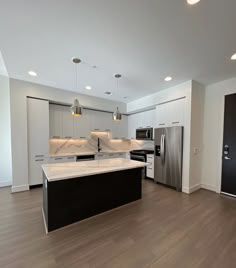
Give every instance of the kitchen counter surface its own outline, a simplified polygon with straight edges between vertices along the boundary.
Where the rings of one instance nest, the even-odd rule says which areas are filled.
[[[94,175],[99,174],[112,172],[130,169],[140,168],[150,165],[147,163],[127,159],[119,158],[115,158],[113,159],[96,160],[81,162],[76,162],[62,163],[50,164],[42,165],[43,170],[47,179],[49,182],[74,178]]]
[[[75,153],[62,153],[54,154],[50,154],[50,157],[60,157],[73,156],[90,155],[107,154],[125,153],[129,153],[129,151],[124,151],[125,150],[121,151],[103,151],[99,152],[95,151],[79,152]]]

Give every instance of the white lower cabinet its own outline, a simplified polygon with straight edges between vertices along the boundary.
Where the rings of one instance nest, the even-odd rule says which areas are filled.
[[[95,156],[95,160],[109,159],[108,158],[108,154],[98,153],[100,154],[96,154]]]
[[[36,158],[34,158],[30,159],[29,164],[29,185],[31,186],[35,185],[39,185],[43,183],[42,169],[42,165],[47,164],[50,162],[50,158],[38,157]]]
[[[154,155],[150,154],[148,154],[147,157],[147,163],[151,164],[148,166],[147,165],[146,172],[146,176],[150,178],[154,179]]]
[[[57,156],[59,157],[51,157],[50,159],[50,163],[62,163],[71,162],[75,162],[76,160],[76,156],[61,156],[63,157]]]
[[[95,160],[107,159],[120,158],[126,158],[126,153],[99,153],[95,155]]]
[[[39,155],[38,157],[32,158],[29,161],[29,185],[31,186],[35,185],[39,185],[43,183],[42,172],[42,165],[47,164],[56,163],[75,162],[76,160],[76,156],[57,157],[44,157]]]

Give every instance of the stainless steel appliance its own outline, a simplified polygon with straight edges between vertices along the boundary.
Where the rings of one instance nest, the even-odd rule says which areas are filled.
[[[90,161],[95,159],[95,156],[93,155],[81,155],[76,157],[76,162],[86,161]]]
[[[147,154],[154,154],[154,150],[149,150],[141,149],[139,150],[134,150],[130,151],[130,159],[133,160],[144,162],[147,162]],[[146,177],[146,168],[147,167],[143,168],[142,174],[142,178],[145,179]]]
[[[154,181],[176,188],[177,191],[182,191],[182,165],[183,143],[183,127],[175,127],[159,128],[155,129],[155,139],[154,143],[155,145],[154,168]]]
[[[153,140],[153,128],[138,128],[140,129],[136,129],[136,139],[139,140]]]

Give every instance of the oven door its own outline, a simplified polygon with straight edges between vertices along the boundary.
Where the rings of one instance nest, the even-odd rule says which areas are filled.
[[[139,140],[152,140],[153,138],[153,129],[151,128],[147,128],[143,129],[136,129],[136,139]]]
[[[142,155],[138,155],[134,154],[131,153],[130,155],[130,159],[133,160],[142,162],[146,162],[146,157]],[[146,177],[146,170],[145,166],[142,170],[142,179],[145,179]]]

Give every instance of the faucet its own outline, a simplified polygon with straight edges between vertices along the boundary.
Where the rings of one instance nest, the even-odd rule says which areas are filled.
[[[100,138],[98,138],[97,145],[98,152],[99,152],[103,149],[100,147]]]

